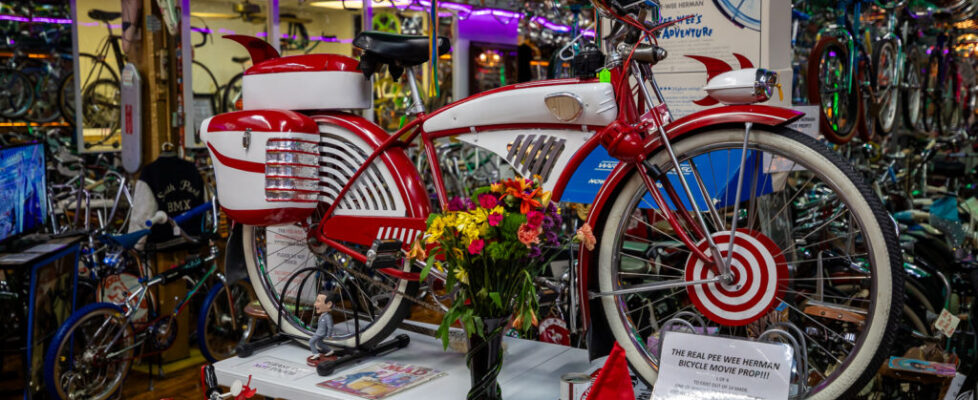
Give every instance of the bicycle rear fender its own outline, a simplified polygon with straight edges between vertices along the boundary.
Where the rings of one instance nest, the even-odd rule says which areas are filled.
[[[356,189],[348,191],[341,199],[331,199],[339,204],[333,214],[325,219],[321,231],[327,238],[369,246],[376,239],[400,239],[407,248],[426,227],[426,219],[431,211],[431,203],[420,176],[401,147],[390,146],[376,159],[384,164],[391,175],[388,183],[376,180],[387,180],[383,174],[373,174],[370,179],[358,178]],[[319,124],[324,146],[332,146],[326,151],[333,157],[365,158],[390,139],[390,135],[378,126],[358,116],[343,112],[326,112],[310,116]],[[364,193],[367,198],[371,194],[384,191],[382,183],[395,188],[405,208],[401,210],[396,207],[366,204],[356,205],[357,193]],[[359,140],[343,137],[350,134],[355,135]],[[337,152],[338,147],[345,148],[346,152]],[[358,155],[350,153],[351,150],[362,152]],[[342,188],[327,188],[338,192]],[[350,147],[367,147],[354,150]],[[336,141],[344,138],[342,143]]]
[[[677,120],[665,127],[666,132],[671,142],[679,140],[686,136],[705,130],[727,124],[752,123],[756,126],[778,127],[788,124],[802,117],[803,113],[785,108],[762,105],[739,105],[712,108],[693,113]],[[631,173],[635,164],[619,162],[606,179],[597,193],[587,217],[587,222],[596,232],[600,232],[612,200]],[[588,299],[589,290],[597,290],[591,285],[596,285],[597,249],[590,251],[582,246],[579,260],[578,273],[578,299]],[[663,146],[658,134],[653,134],[647,138],[644,147],[644,154],[648,157],[660,150]],[[582,301],[583,321],[592,321],[591,325],[598,329],[591,318],[591,301],[600,301],[600,299]],[[593,332],[588,337],[600,337],[607,332]],[[592,358],[604,355],[591,353]],[[600,312],[601,308],[598,304],[594,310]],[[601,346],[588,346],[599,350]],[[606,325],[602,321],[600,326]]]

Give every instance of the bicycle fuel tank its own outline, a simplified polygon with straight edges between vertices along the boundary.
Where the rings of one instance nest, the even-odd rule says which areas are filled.
[[[564,124],[576,126],[606,126],[616,119],[618,112],[612,85],[592,80],[562,79],[541,81],[512,85],[484,92],[447,106],[429,116],[423,127],[428,133],[497,125],[530,124]]]
[[[552,190],[574,155],[595,132],[610,124],[617,118],[618,110],[612,85],[594,80],[562,79],[512,85],[481,93],[448,106],[430,115],[422,126],[427,133],[439,135],[454,134],[458,140],[491,151],[508,163],[523,177],[541,176],[545,190]]]

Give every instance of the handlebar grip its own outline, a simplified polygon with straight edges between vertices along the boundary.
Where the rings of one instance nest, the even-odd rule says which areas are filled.
[[[202,388],[204,392],[205,398],[209,399],[214,398],[215,393],[218,397],[221,393],[219,386],[214,367],[212,364],[208,364],[201,367],[201,380]]]
[[[160,210],[154,214],[152,218],[146,221],[145,226],[150,227],[167,222],[169,218],[167,214],[164,211]]]
[[[178,224],[182,224],[188,220],[199,215],[204,213],[212,208],[212,202],[206,202],[198,206],[177,216],[172,218],[174,222]]]

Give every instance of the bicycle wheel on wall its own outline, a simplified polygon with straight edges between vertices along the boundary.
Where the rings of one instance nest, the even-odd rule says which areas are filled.
[[[941,113],[941,101],[943,94],[943,86],[940,81],[940,63],[939,58],[935,55],[930,58],[924,73],[924,97],[922,105],[922,123],[924,130],[930,133],[940,133]]]
[[[30,108],[34,101],[35,94],[32,83],[26,75],[16,70],[5,68],[0,68],[0,116],[7,118],[17,118],[23,116]]]
[[[899,88],[900,80],[898,73],[897,47],[894,40],[883,40],[876,43],[873,49],[873,57],[872,64],[875,68],[875,73],[872,74],[872,83],[873,91],[880,106],[876,121],[877,125],[877,133],[883,136],[888,136],[896,126],[900,92]]]
[[[924,93],[923,90],[923,75],[921,71],[919,52],[916,48],[910,48],[908,52],[904,70],[904,74],[903,81],[906,92],[901,96],[903,112],[904,122],[905,127],[912,130],[917,130],[922,129],[922,102]]]
[[[824,137],[833,143],[844,144],[851,140],[856,133],[855,129],[859,118],[860,98],[856,77],[854,71],[851,85],[847,82],[848,60],[848,50],[834,37],[823,37],[812,50],[808,65],[809,101],[813,104],[820,106],[820,130]]]
[[[642,178],[633,174],[613,201],[605,223],[599,230],[598,282],[604,314],[617,342],[624,347],[631,366],[646,382],[656,381],[658,358],[653,342],[662,324],[679,312],[689,311],[701,316],[722,335],[753,338],[777,322],[790,322],[805,332],[812,375],[802,379],[813,383],[812,399],[846,398],[863,388],[886,356],[903,306],[901,259],[893,225],[871,190],[842,158],[811,138],[790,129],[754,126],[750,138],[741,201],[734,202],[744,130],[742,126],[705,130],[674,143],[675,153],[685,169],[698,170],[718,211],[716,216],[708,217],[718,249],[725,256],[732,242],[736,243],[731,260],[734,281],[655,291],[643,290],[641,285],[706,279],[715,275],[708,265],[698,260],[677,239],[651,201]],[[673,168],[663,150],[649,158],[668,176]],[[730,232],[734,203],[739,204],[736,240]],[[826,318],[821,311],[845,311],[846,318]],[[708,210],[703,199],[695,199],[700,210]],[[696,246],[709,253],[703,239]],[[818,290],[819,281],[833,290]]]

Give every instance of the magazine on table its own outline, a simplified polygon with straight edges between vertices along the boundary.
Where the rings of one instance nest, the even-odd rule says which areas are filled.
[[[408,364],[386,361],[369,364],[364,367],[351,372],[317,384],[319,387],[336,390],[369,399],[383,399],[447,374],[443,372],[432,368]]]

